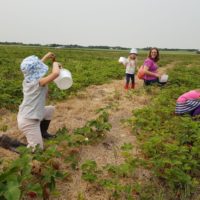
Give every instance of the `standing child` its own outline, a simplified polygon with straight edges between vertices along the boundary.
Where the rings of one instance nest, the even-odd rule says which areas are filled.
[[[128,58],[126,59],[122,57],[120,58],[119,62],[125,66],[126,70],[126,80],[124,88],[127,90],[129,88],[130,78],[131,80],[131,86],[130,86],[133,90],[135,87],[135,72],[136,64],[136,60],[138,53],[137,49],[133,48],[130,51]]]
[[[45,106],[45,101],[48,88],[47,85],[59,76],[60,68],[60,64],[57,62],[55,62],[55,55],[49,51],[41,60],[35,56],[30,56],[24,59],[21,64],[21,70],[24,74],[23,87],[23,101],[19,108],[18,117],[17,115],[18,125],[19,129],[23,132],[26,137],[28,143],[28,147],[34,147],[38,144],[42,150],[43,148],[43,142],[42,137],[47,138],[53,137],[47,131],[50,122],[54,111],[54,106]],[[52,60],[53,66],[52,71],[49,75],[45,76],[48,70],[48,66],[43,63],[47,60]]]

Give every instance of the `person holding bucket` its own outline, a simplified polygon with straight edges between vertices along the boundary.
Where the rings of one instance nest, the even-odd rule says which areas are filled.
[[[197,90],[192,90],[183,94],[177,99],[176,103],[176,107],[175,112],[177,115],[190,114],[191,116],[195,116],[200,115],[200,89],[195,89]]]
[[[49,51],[41,60],[39,58],[33,55],[25,58],[22,62],[20,67],[22,72],[24,76],[23,84],[23,100],[19,108],[18,117],[17,115],[18,125],[19,129],[25,134],[28,144],[27,147],[31,147],[35,148],[36,145],[39,145],[42,150],[43,148],[43,142],[42,137],[48,139],[52,137],[47,131],[55,109],[54,106],[45,106],[45,101],[47,93],[48,87],[47,85],[54,80],[59,76],[60,70],[61,65],[57,62],[55,62],[55,55]],[[51,59],[52,63],[52,70],[49,75],[45,76],[48,70],[48,66],[44,62]]]
[[[149,52],[148,57],[144,62],[143,66],[143,70],[144,76],[143,75],[144,85],[150,85],[156,83],[160,83],[159,80],[159,79],[161,76],[160,72],[159,74],[158,71],[158,67],[157,63],[159,60],[159,51],[158,49],[154,47],[155,48],[151,48]]]
[[[135,87],[135,73],[136,63],[137,65],[136,60],[138,53],[137,49],[133,48],[130,51],[128,58],[129,59],[123,58],[125,57],[120,57],[119,62],[120,63],[124,65],[126,69],[126,73],[125,71],[126,76],[126,80],[124,88],[127,90],[128,88],[129,90],[129,86],[130,80],[131,78],[131,84],[130,88],[134,89]]]

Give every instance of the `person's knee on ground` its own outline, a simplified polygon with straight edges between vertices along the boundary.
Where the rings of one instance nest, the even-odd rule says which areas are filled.
[[[35,138],[34,135],[32,135],[28,134],[30,135],[25,138],[27,138],[27,142],[28,142],[27,148],[32,148],[33,152],[35,151],[36,146],[40,146],[38,147],[42,150],[44,149],[43,142],[41,134],[40,130]]]
[[[18,121],[18,127],[20,130],[26,137],[28,145],[26,146],[29,148],[33,148],[33,151],[38,144],[40,148],[43,149],[43,142],[41,134],[40,126],[40,122],[39,120],[19,118]]]

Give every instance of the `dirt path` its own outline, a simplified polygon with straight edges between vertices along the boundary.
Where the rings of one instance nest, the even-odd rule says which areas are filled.
[[[141,96],[134,95],[134,92],[140,88],[142,84],[141,80],[136,82],[138,83],[136,90],[125,91],[123,87],[125,81],[113,81],[112,83],[99,86],[92,86],[86,89],[85,94],[85,99],[78,99],[82,103],[77,104],[80,106],[79,110],[81,110],[80,115],[78,115],[78,119],[75,118],[72,123],[70,122],[71,129],[77,127],[77,124],[81,124],[83,119],[87,119],[93,117],[93,115],[98,108],[101,108],[111,103],[114,103],[114,107],[109,113],[109,121],[112,125],[112,129],[108,133],[106,138],[100,143],[94,146],[86,146],[81,150],[80,155],[80,165],[86,160],[95,160],[98,166],[104,166],[107,164],[119,164],[123,162],[120,152],[120,147],[125,143],[135,143],[136,138],[130,133],[130,130],[125,127],[121,121],[121,120],[130,118],[133,109],[138,108],[146,104],[148,100],[148,98]],[[87,200],[98,199],[108,199],[106,194],[96,193],[81,179],[81,175],[80,171],[75,173],[72,177],[72,181],[67,184],[67,193],[63,196],[68,197],[65,199],[70,199],[74,200],[77,199],[77,193],[84,193]],[[72,116],[74,116],[74,108],[73,111]],[[69,123],[69,122],[66,118],[66,123]],[[87,109],[84,108],[87,106]],[[76,120],[80,120],[79,122]],[[73,127],[71,126],[76,125]]]
[[[50,127],[50,131],[53,132],[64,126],[68,128],[71,133],[73,129],[84,126],[87,121],[96,117],[95,111],[99,108],[103,108],[111,103],[115,105],[109,112],[110,116],[108,121],[112,124],[112,128],[105,139],[100,144],[86,146],[81,149],[79,166],[86,160],[95,160],[98,166],[103,166],[109,163],[112,164],[118,164],[123,162],[123,158],[121,157],[119,149],[125,143],[131,143],[135,144],[136,138],[131,134],[130,130],[121,123],[122,120],[130,118],[133,110],[142,107],[148,103],[149,97],[137,92],[143,86],[143,81],[136,79],[136,89],[125,91],[123,87],[124,83],[124,80],[116,80],[110,83],[98,86],[93,85],[80,92],[75,96],[63,102],[59,102],[56,106],[56,111]],[[59,189],[61,192],[61,196],[58,200],[77,200],[78,193],[82,193],[85,194],[85,199],[90,200],[107,200],[108,198],[106,193],[103,194],[99,192],[90,191],[89,187],[81,178],[81,174],[80,170],[76,170],[72,176],[72,180],[65,184],[59,185]],[[22,141],[26,139],[20,133],[17,128],[16,119],[16,114],[5,112],[0,122],[0,123],[8,126],[8,131],[3,133],[18,138]],[[4,149],[0,149],[0,157],[8,157],[15,158],[16,154],[8,151]],[[160,71],[173,67],[173,62]],[[135,148],[132,153],[135,154],[137,150]]]
[[[77,125],[81,126],[85,124],[85,119],[89,120],[94,117],[94,114],[96,110],[112,103],[117,105],[110,111],[109,123],[111,123],[112,127],[104,141],[94,146],[86,146],[81,150],[80,154],[80,158],[79,166],[86,160],[95,160],[98,166],[104,166],[107,164],[119,164],[123,162],[120,152],[120,147],[125,143],[136,143],[136,139],[128,128],[123,125],[122,120],[130,118],[132,115],[132,111],[142,107],[148,103],[150,97],[144,95],[138,95],[137,91],[140,90],[143,85],[143,81],[136,79],[137,84],[135,89],[131,90],[125,91],[123,87],[124,83],[124,80],[114,81],[111,83],[98,86],[91,86],[87,88],[84,92],[80,93],[76,99],[73,98],[66,103],[70,105],[68,114],[64,117],[66,127],[72,130],[77,127]],[[106,200],[109,198],[107,194],[90,187],[90,186],[81,179],[81,174],[80,169],[73,174],[71,182],[66,184],[66,189],[62,185],[63,196],[58,199],[65,199],[76,200],[79,193],[84,194],[85,199],[90,200]],[[165,72],[169,68],[173,67],[175,64],[169,64],[164,68],[159,71]],[[59,107],[61,112],[66,105],[59,104],[57,109],[59,114]],[[136,154],[137,148],[133,149],[133,154]],[[71,120],[71,116],[77,116],[72,118]],[[60,115],[61,119],[64,116]],[[56,114],[56,120],[58,117]]]

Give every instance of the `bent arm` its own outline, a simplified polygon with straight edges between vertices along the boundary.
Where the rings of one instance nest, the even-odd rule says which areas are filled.
[[[54,62],[53,64],[53,68],[51,73],[47,76],[40,79],[39,82],[40,86],[44,86],[49,83],[56,79],[59,75],[60,71],[60,64],[58,62]]]
[[[144,66],[144,72],[146,75],[153,76],[159,78],[160,76],[160,74],[158,73],[150,72],[148,67],[146,66]]]
[[[42,57],[41,61],[44,62],[49,59],[51,59],[54,63],[55,59],[55,54],[51,52],[48,52],[47,54]]]

